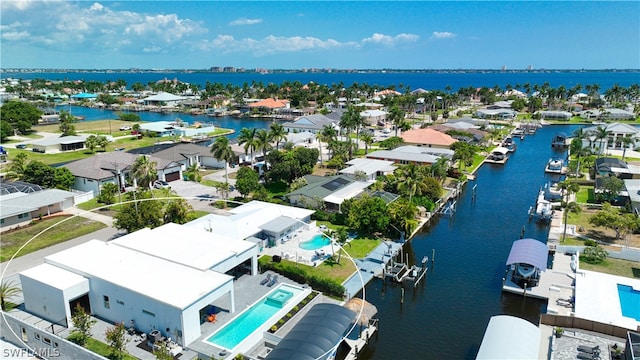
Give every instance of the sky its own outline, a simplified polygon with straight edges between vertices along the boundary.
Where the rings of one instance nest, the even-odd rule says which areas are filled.
[[[1,0],[0,5],[0,68],[94,69],[208,69],[215,66],[251,69],[302,69],[306,68],[361,69],[501,69],[524,69],[530,66],[534,69],[640,69],[640,2],[594,1],[545,2],[541,1],[450,1],[440,2],[418,1],[202,1],[97,1]]]

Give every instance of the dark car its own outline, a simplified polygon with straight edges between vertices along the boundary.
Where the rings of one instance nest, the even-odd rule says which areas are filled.
[[[20,144],[16,145],[16,148],[19,149],[26,149],[27,147],[27,145],[25,144]]]

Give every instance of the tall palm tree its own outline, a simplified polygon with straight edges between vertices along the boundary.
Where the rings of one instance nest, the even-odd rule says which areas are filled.
[[[272,140],[276,142],[276,149],[280,148],[279,147],[279,142],[284,141],[287,139],[287,134],[282,124],[280,124],[274,121],[270,126],[269,133],[270,136]]]
[[[249,129],[250,128],[242,128],[238,137],[239,144],[244,146],[245,154],[246,156],[250,150],[251,158],[251,164],[253,169],[254,159],[254,151],[256,147],[256,139],[257,129],[253,128]]]
[[[593,135],[599,142],[599,147],[598,156],[602,155],[603,152],[606,148],[608,144],[607,140],[609,135],[610,135],[610,132],[606,130],[606,127],[602,126],[598,126],[593,133]]]
[[[634,134],[630,136],[624,136],[621,140],[621,145],[623,146],[623,150],[622,161],[624,161],[625,160],[626,152],[630,145],[635,145],[637,139]]]
[[[349,106],[347,110],[341,117],[340,122],[340,126],[342,130],[344,128],[349,144],[353,143],[350,136],[350,132],[354,129],[358,129],[361,121],[360,111],[354,106]],[[350,146],[348,156],[348,160],[350,160],[352,156],[352,147]]]
[[[327,143],[327,147],[329,147],[328,145],[336,139],[337,133],[335,128],[331,125],[325,125],[321,131],[317,134],[317,138],[319,143],[320,156],[321,162],[322,165],[322,142],[323,142]]]
[[[404,121],[404,111],[403,111],[396,105],[395,105],[390,108],[388,119],[395,127],[395,135],[397,138],[398,134],[398,131],[400,127]]]
[[[563,181],[558,184],[558,188],[562,190],[563,194],[565,195],[564,206],[564,226],[563,237],[562,241],[564,242],[566,237],[567,223],[569,208],[569,199],[571,194],[576,193],[580,190],[580,186],[577,182]]]
[[[228,189],[228,167],[230,162],[234,160],[235,154],[230,146],[228,138],[221,136],[223,137],[218,137],[212,145],[211,152],[216,160],[225,162],[225,184]]]
[[[364,132],[361,136],[361,140],[364,142],[365,146],[365,156],[368,152],[368,147],[374,142],[374,138],[372,134],[369,132]]]
[[[136,181],[137,185],[141,187],[150,189],[153,181],[157,179],[157,162],[153,161],[150,161],[148,157],[144,155],[140,155],[135,161],[132,167],[132,175]]]
[[[272,139],[269,131],[262,129],[257,131],[255,141],[255,149],[261,152],[265,162],[265,168],[266,166],[266,153],[273,148],[271,144]]]
[[[409,164],[401,167],[396,170],[398,182],[397,184],[398,190],[408,194],[410,203],[414,195],[420,195],[425,187],[425,175],[423,171],[420,167],[413,164]]]
[[[575,130],[573,134],[574,139],[572,140],[570,149],[571,153],[576,155],[577,159],[576,178],[579,177],[580,171],[580,158],[584,151],[583,140],[588,137],[587,133],[583,131],[583,128],[578,128],[580,129]]]

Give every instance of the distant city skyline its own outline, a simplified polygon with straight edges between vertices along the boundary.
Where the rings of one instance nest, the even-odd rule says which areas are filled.
[[[640,2],[581,2],[487,2],[420,2],[319,1],[283,2],[128,1],[78,2],[56,1],[9,0],[0,2],[0,44],[2,48],[0,59],[2,68],[87,69],[205,69],[231,67],[249,70],[264,69],[494,69],[500,70],[553,69],[639,69],[640,62]]]

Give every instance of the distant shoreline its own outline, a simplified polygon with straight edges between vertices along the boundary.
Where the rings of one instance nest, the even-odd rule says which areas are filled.
[[[135,68],[131,69],[70,69],[48,68],[0,68],[0,73],[112,73],[116,74],[123,73],[199,73],[222,74],[258,74],[299,73],[369,73],[373,74],[386,73],[573,73],[606,72],[639,73],[640,69],[618,69],[614,68],[608,69],[499,69],[390,69],[291,69],[271,69],[258,71],[239,68],[232,71],[218,71],[203,69],[139,69]]]

